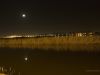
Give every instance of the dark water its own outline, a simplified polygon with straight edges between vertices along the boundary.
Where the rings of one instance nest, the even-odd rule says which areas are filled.
[[[28,49],[12,49],[4,48],[0,48],[0,66],[9,67],[11,67],[15,69],[16,73],[16,75],[45,75],[100,75],[100,52],[76,52],[62,51],[48,50]],[[24,57],[25,59],[27,56],[28,60],[26,61],[25,61]]]

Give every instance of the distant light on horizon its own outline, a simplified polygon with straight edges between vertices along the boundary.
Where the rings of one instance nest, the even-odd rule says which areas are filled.
[[[12,38],[21,37],[23,36],[15,35],[9,35],[11,36],[6,36],[3,38]]]

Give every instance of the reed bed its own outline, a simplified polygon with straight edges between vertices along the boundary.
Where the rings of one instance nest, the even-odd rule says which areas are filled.
[[[0,41],[0,47],[3,48],[7,47],[8,48],[29,48],[34,49],[38,48],[39,49],[43,49],[48,50],[48,49],[63,50],[74,50],[72,51],[81,50],[85,50],[92,51],[96,50],[96,51],[98,50],[99,52],[100,48],[100,36],[83,36],[79,37],[75,36],[64,36],[62,37],[43,37],[33,38],[35,37],[31,38],[1,38]]]

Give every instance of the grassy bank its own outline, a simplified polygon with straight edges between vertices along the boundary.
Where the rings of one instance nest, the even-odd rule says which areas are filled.
[[[100,36],[84,36],[80,37],[72,36],[66,36],[68,37],[64,36],[66,37],[46,37],[32,38],[4,38],[0,39],[0,47],[4,47],[15,48],[31,48],[35,49],[33,48],[46,49],[52,49],[61,50],[59,49],[68,50],[99,50],[100,48]]]

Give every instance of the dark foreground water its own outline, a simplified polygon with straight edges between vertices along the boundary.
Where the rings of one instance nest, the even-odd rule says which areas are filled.
[[[17,75],[100,75],[100,52],[78,52],[62,51],[48,50],[28,49],[12,49],[4,48],[0,48],[0,66],[3,67],[10,67],[14,69],[16,73],[14,74]]]

